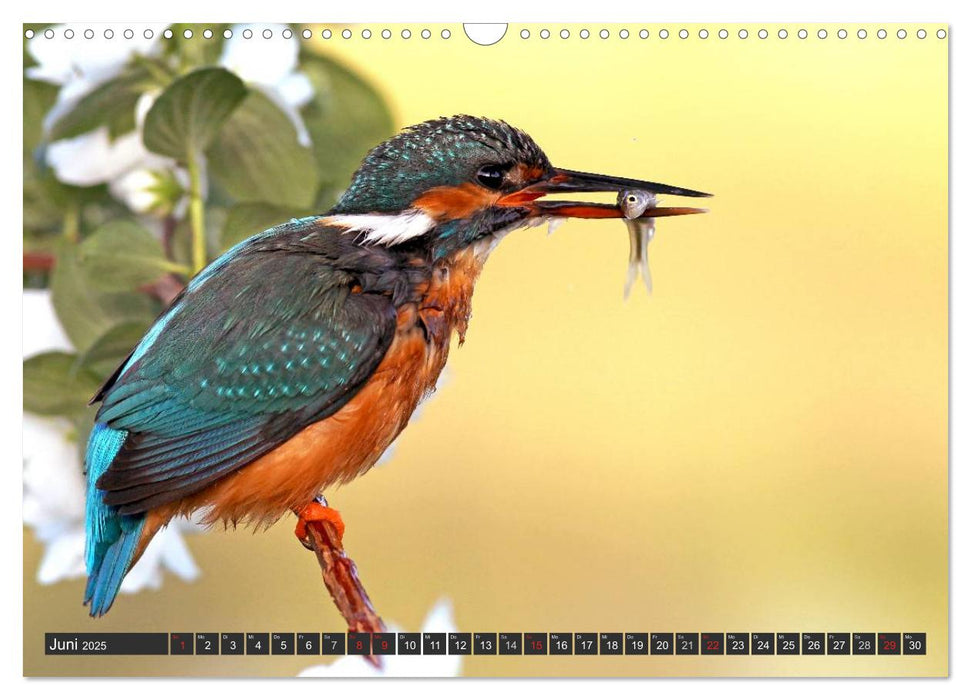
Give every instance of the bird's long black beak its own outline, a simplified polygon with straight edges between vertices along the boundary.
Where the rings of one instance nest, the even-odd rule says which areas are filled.
[[[555,169],[551,175],[522,189],[500,198],[498,204],[506,206],[525,206],[533,209],[536,215],[582,218],[621,218],[625,215],[616,204],[593,203],[576,201],[537,201],[546,194],[593,192],[619,192],[627,190],[643,190],[653,193],[689,197],[711,197],[709,193],[655,182],[562,169]],[[641,217],[658,217],[705,213],[706,209],[687,207],[658,207],[645,210]]]

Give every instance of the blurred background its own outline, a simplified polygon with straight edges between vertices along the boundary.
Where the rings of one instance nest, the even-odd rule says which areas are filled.
[[[716,193],[708,215],[660,222],[651,250],[654,295],[639,287],[623,302],[628,237],[618,222],[568,222],[550,238],[538,227],[509,236],[495,251],[478,285],[467,343],[453,351],[445,380],[379,466],[328,497],[347,522],[345,543],[381,616],[405,630],[419,630],[438,600],[448,599],[459,631],[926,631],[926,657],[466,657],[457,668],[426,667],[431,675],[941,675],[947,672],[948,167],[947,42],[927,26],[850,25],[844,40],[833,25],[731,25],[727,40],[655,25],[512,25],[496,46],[475,46],[458,25],[318,26],[275,26],[170,25],[91,25],[95,38],[79,42],[88,26],[34,26],[24,48],[24,662],[26,675],[293,675],[327,657],[44,657],[44,631],[337,631],[344,628],[311,555],[294,541],[290,520],[257,535],[244,530],[202,534],[186,520],[156,539],[107,618],[90,621],[83,606],[83,503],[79,456],[92,415],[85,402],[194,271],[238,240],[292,216],[324,211],[333,203],[366,150],[408,123],[461,112],[503,119],[529,132],[559,166],[661,181]],[[173,85],[203,66],[211,71],[204,93],[229,115],[192,143],[173,142],[167,120],[189,108]]]

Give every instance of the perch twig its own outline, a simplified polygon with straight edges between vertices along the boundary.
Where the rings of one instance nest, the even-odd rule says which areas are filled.
[[[308,546],[315,553],[319,563],[323,580],[335,604],[347,623],[349,632],[385,632],[386,627],[374,608],[358,576],[356,565],[347,555],[343,547],[341,539],[334,525],[326,521],[310,521],[306,526]],[[382,669],[382,662],[380,656],[368,655],[365,657],[375,668]]]

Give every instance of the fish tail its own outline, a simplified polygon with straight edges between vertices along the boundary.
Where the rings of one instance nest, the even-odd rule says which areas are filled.
[[[641,275],[648,294],[652,294],[653,290],[652,278],[648,259],[647,248],[645,247],[642,258],[639,263]]]
[[[638,269],[638,247],[639,233],[637,228],[637,224],[629,220],[625,220],[629,231],[630,245],[629,260],[626,278],[624,288],[624,299],[628,300],[632,287],[636,281]]]
[[[629,264],[624,287],[624,300],[628,299],[632,288],[637,276],[637,266],[634,264]]]
[[[649,265],[648,250],[650,242],[653,240],[655,232],[655,220],[652,218],[647,220],[641,239],[641,244],[639,264],[641,274],[646,290],[649,295],[653,293],[653,287],[652,278]]]

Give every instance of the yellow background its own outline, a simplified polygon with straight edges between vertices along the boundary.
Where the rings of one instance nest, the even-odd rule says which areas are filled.
[[[688,40],[657,38],[661,26],[647,25],[651,38],[598,36],[601,25],[585,25],[593,35],[541,38],[521,39],[516,24],[496,47],[475,47],[455,24],[447,41],[434,36],[382,39],[378,24],[371,39],[317,41],[322,50],[368,75],[388,97],[399,126],[458,112],[502,118],[526,130],[563,167],[643,178],[714,192],[709,215],[661,221],[651,253],[655,292],[649,299],[640,286],[623,302],[628,237],[619,222],[569,222],[548,239],[543,228],[517,232],[498,246],[478,285],[467,343],[453,352],[447,382],[400,439],[393,460],[329,496],[348,524],[346,543],[383,618],[414,631],[437,598],[452,598],[460,631],[926,631],[928,655],[906,657],[466,657],[463,670],[470,675],[936,675],[947,674],[948,593],[947,530],[948,307],[947,224],[947,41],[905,25],[909,37],[877,39],[877,26],[865,25],[870,37],[816,36],[817,25],[785,25],[790,37],[777,39],[778,25],[749,25],[749,37],[698,37],[695,25]],[[289,631],[342,629],[312,556],[294,542],[289,520],[264,533],[222,532],[188,538],[204,576],[190,585],[168,576],[161,591],[121,597],[107,619],[90,621],[81,605],[80,580],[40,588],[34,581],[41,548],[25,536],[25,671],[29,674],[292,674],[321,659],[302,657],[51,658],[41,655],[42,631]]]

